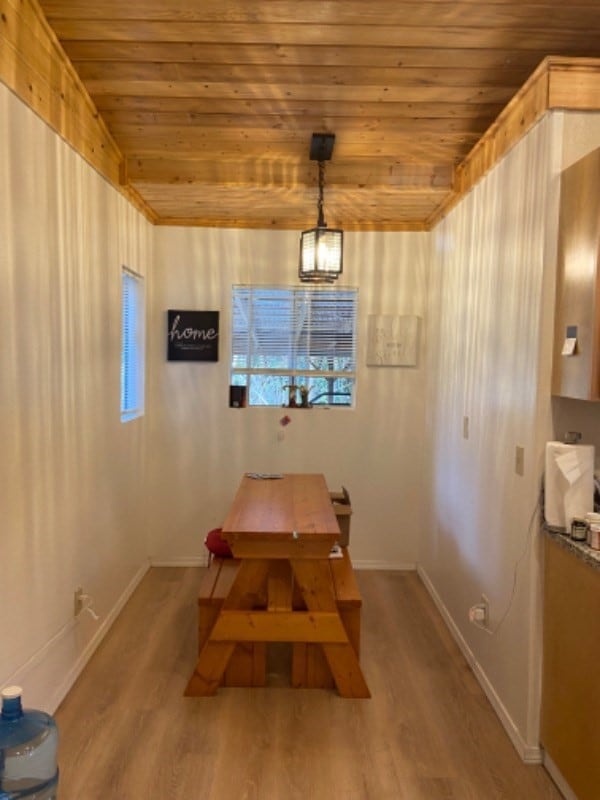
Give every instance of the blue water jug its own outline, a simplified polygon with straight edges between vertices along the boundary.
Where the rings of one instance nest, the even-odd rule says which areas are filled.
[[[2,710],[0,716],[0,800],[55,800],[57,796],[58,779],[57,756],[58,732],[54,719],[44,712],[35,710],[23,710],[21,702],[22,691],[20,687],[12,686],[2,690]]]

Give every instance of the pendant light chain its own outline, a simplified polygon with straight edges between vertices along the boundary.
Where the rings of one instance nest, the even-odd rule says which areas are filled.
[[[318,209],[318,221],[317,223],[318,227],[327,227],[324,219],[323,202],[325,172],[325,165],[324,161],[318,161],[319,173],[319,186]]]

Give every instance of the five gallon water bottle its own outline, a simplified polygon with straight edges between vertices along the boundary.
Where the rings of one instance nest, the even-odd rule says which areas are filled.
[[[23,710],[21,703],[22,691],[20,687],[13,686],[2,690],[2,709],[0,717],[0,800],[55,800],[57,796],[58,777],[57,760],[58,731],[53,718],[44,712],[35,710]]]

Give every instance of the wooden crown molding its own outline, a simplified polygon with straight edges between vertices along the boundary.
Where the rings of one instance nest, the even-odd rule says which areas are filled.
[[[445,202],[437,209],[427,222],[429,230],[434,228],[487,173],[498,163],[519,140],[523,138],[546,112],[553,110],[588,111],[600,111],[600,59],[590,58],[576,58],[546,57],[519,91],[513,97],[494,122],[455,171],[452,191]]]

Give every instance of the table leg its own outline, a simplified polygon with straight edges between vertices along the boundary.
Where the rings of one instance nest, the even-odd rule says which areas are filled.
[[[306,607],[310,611],[335,612],[339,616],[328,561],[318,559],[293,559],[291,563],[294,576],[302,593]],[[340,618],[340,626],[344,631],[345,642],[335,643],[322,643],[321,646],[339,692],[341,696],[355,698],[369,698],[371,695],[359,664],[357,656],[348,638]]]
[[[235,647],[235,642],[215,641],[211,639],[212,630],[200,653],[194,672],[189,681],[185,691],[185,696],[207,696],[215,694]],[[238,572],[230,591],[223,604],[223,609],[235,609],[244,610],[253,608],[257,597],[266,583],[269,567],[269,560],[243,560],[239,567]]]

